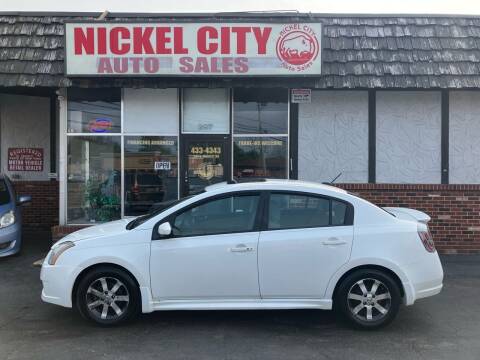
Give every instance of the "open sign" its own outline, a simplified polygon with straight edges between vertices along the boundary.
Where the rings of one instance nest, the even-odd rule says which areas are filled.
[[[89,123],[89,130],[90,132],[99,133],[105,133],[110,132],[112,131],[113,123],[111,119],[105,118],[98,118],[91,120]]]
[[[171,170],[171,162],[169,161],[155,161],[154,164],[154,170]]]

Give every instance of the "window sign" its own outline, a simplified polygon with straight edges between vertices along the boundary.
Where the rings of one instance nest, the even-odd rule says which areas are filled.
[[[99,117],[100,118],[95,118],[89,121],[89,123],[88,127],[90,132],[95,133],[105,133],[112,132],[113,124],[113,123],[112,119]]]
[[[154,168],[154,170],[171,170],[171,162],[169,161],[155,161]]]
[[[44,157],[43,148],[8,148],[8,171],[26,171],[39,172],[43,171],[44,163]]]

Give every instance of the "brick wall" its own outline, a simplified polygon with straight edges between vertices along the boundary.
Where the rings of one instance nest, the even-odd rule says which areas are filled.
[[[437,185],[395,184],[338,184],[336,185],[380,206],[403,207],[409,207],[423,211],[431,216],[432,220],[429,224],[437,249],[442,253],[457,253],[461,254],[480,253],[480,185]]]
[[[13,182],[17,195],[32,195],[32,200],[31,204],[24,206],[22,211],[23,221],[23,228],[27,230],[50,230],[51,227],[58,224],[59,202],[59,187],[57,181],[17,181]]]

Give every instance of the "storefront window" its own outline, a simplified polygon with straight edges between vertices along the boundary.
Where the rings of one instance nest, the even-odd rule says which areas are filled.
[[[120,153],[121,140],[119,136],[69,136],[68,141],[67,186],[67,222],[72,223],[91,223],[102,222],[119,219],[121,215],[120,208],[120,172],[121,168]]]
[[[288,178],[288,89],[259,89],[241,88],[234,90],[233,119],[234,134],[233,175],[237,180],[250,177],[265,178]]]
[[[260,177],[261,178],[287,178],[287,173],[288,169],[287,164],[287,137],[236,137],[234,140],[234,170],[233,174],[235,178],[241,181],[242,178]]]
[[[126,136],[124,140],[124,181],[125,193],[124,197],[125,205],[124,211],[125,215],[138,215],[146,213],[153,208],[157,207],[163,202],[177,199],[178,195],[178,162],[177,137],[139,136]]]
[[[188,133],[211,134],[225,134],[230,132],[230,116],[229,97],[230,91],[227,89],[184,89],[183,94],[183,118],[182,133]]]
[[[288,89],[258,89],[243,88],[234,90],[234,134],[288,134]]]
[[[67,129],[68,133],[90,133],[94,134],[111,133],[119,133],[121,129],[121,116],[120,93],[118,89],[109,91],[89,89],[75,89],[68,92],[68,104]]]

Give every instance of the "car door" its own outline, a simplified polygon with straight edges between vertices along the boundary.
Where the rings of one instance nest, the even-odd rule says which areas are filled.
[[[284,192],[273,192],[269,195],[267,211],[264,223],[265,231],[260,232],[258,260],[261,298],[323,298],[329,280],[338,268],[348,261],[352,245],[353,235],[353,208],[351,204],[340,200],[306,193]]]
[[[153,297],[158,300],[171,299],[259,299],[259,292],[257,258],[257,251],[259,235],[259,220],[257,215],[261,204],[259,192],[238,193],[207,199],[178,212],[168,219],[173,229],[172,236],[152,241],[150,266]]]

